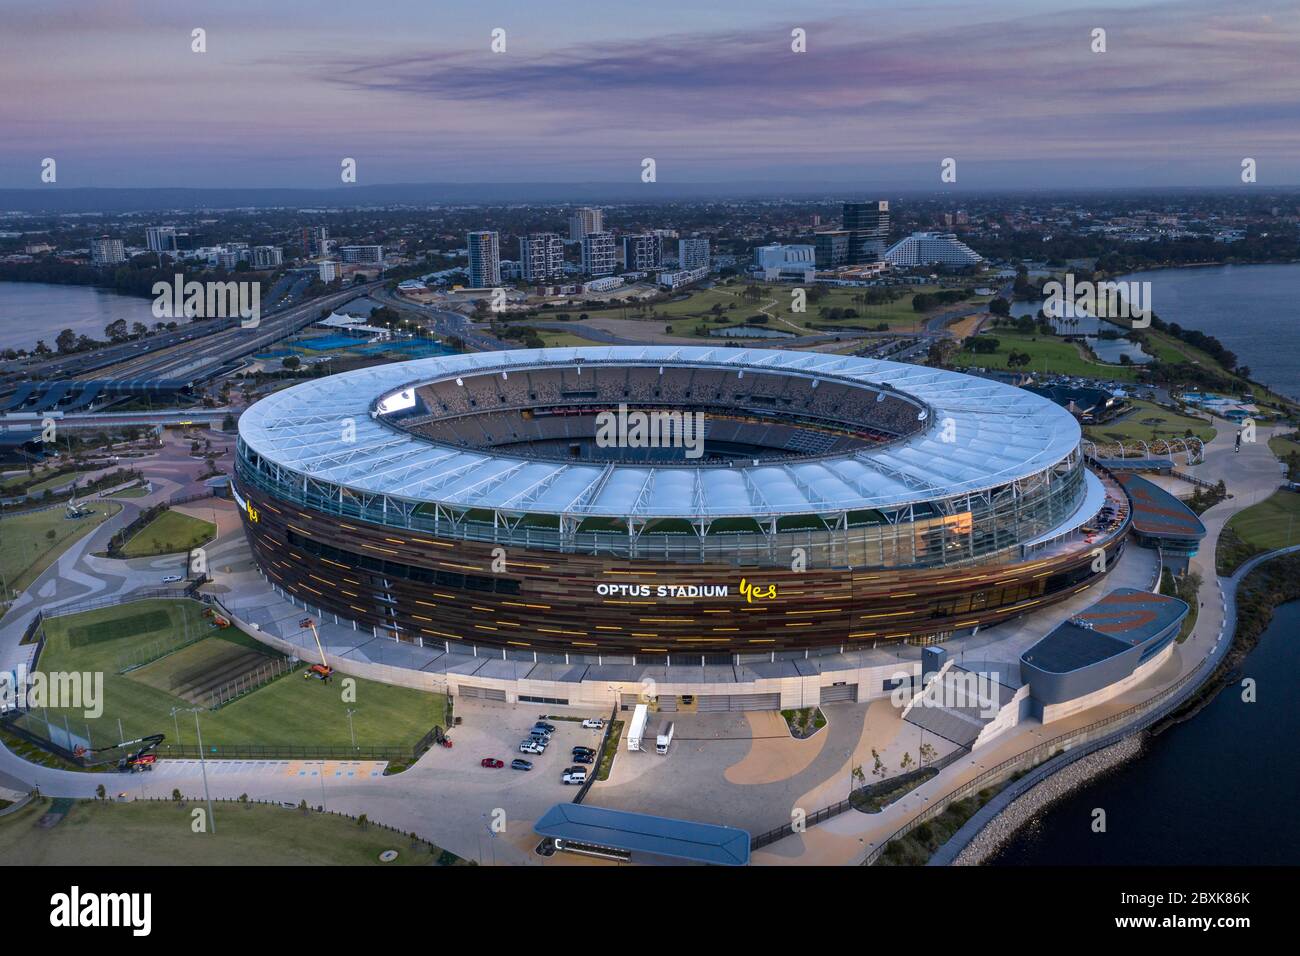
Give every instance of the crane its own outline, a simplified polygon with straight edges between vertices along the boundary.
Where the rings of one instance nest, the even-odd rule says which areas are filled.
[[[304,629],[311,629],[321,660],[321,664],[312,664],[304,674],[304,677],[317,679],[328,682],[332,674],[333,669],[328,663],[321,644],[315,622],[312,618],[306,617],[299,622],[299,626]]]
[[[118,768],[119,772],[137,772],[152,771],[157,759],[156,749],[165,738],[164,734],[159,733],[99,748],[91,749],[81,746],[76,747],[73,755],[80,757],[123,748],[135,748],[119,759]]]

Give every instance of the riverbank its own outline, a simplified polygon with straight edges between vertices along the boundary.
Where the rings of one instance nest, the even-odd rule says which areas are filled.
[[[1030,823],[1047,808],[1111,770],[1140,755],[1146,734],[1138,734],[1077,760],[1038,783],[1026,792],[1016,797],[976,834],[955,857],[949,865],[960,866],[980,865],[998,852],[1005,843],[1017,835],[1021,828]]]
[[[969,865],[1040,862],[1045,858],[1057,863],[1132,862],[1093,859],[1087,840],[1091,833],[1086,815],[1092,805],[1123,813],[1119,803],[1103,791],[1121,790],[1149,813],[1147,789],[1119,780],[1113,773],[1154,747],[1158,736],[1216,705],[1222,691],[1239,680],[1279,608],[1300,601],[1300,553],[1282,554],[1263,559],[1244,573],[1237,594],[1237,624],[1232,641],[1217,667],[1188,697],[1142,731],[1066,765],[1018,794],[1010,786],[1003,801],[995,800],[936,857],[934,863],[942,865]],[[1053,810],[1079,824],[1062,840],[1057,827],[1037,826]],[[1069,844],[1079,859],[1071,859],[1056,847],[1033,849],[1046,835]],[[1195,772],[1162,752],[1160,763],[1177,765],[1180,776],[1167,784],[1177,791],[1185,774]],[[1220,734],[1227,739],[1261,740],[1258,731],[1247,734],[1235,727]],[[998,859],[999,855],[1013,846],[1018,856],[1032,854],[1034,859]],[[1267,778],[1280,794],[1287,791],[1272,773]],[[1260,661],[1259,680],[1275,669]],[[1236,787],[1254,791],[1258,785],[1236,780]],[[1226,709],[1239,703],[1234,695],[1224,695]],[[1177,829],[1172,819],[1165,818],[1166,828]],[[1135,823],[1129,813],[1124,813],[1128,827]],[[1194,745],[1192,749],[1203,756],[1204,747]],[[1173,839],[1165,846],[1184,846]],[[1189,743],[1181,739],[1178,743],[1185,750]],[[1144,839],[1159,838],[1144,831]],[[1287,735],[1281,727],[1272,730]],[[1113,852],[1115,844],[1105,844]]]

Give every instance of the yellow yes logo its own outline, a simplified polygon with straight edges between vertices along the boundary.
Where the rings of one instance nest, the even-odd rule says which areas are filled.
[[[739,591],[745,598],[747,603],[752,603],[756,600],[775,599],[777,595],[777,584],[772,584],[765,587],[750,584],[747,580],[742,578],[739,587]]]
[[[259,520],[259,512],[249,501],[247,511],[248,520],[252,523],[257,523]]]

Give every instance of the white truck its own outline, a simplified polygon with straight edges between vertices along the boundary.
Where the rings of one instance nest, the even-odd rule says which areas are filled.
[[[673,737],[675,726],[674,722],[669,721],[661,730],[657,737],[656,750],[658,754],[663,755],[667,753]]]
[[[648,707],[645,703],[636,705],[628,729],[628,751],[640,751],[648,715]]]

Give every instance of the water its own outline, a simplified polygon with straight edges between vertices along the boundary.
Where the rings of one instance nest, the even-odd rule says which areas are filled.
[[[1059,320],[1052,322],[1058,334],[1082,335],[1102,363],[1119,364],[1123,355],[1127,355],[1134,365],[1146,364],[1154,360],[1139,345],[1123,338],[1100,338],[1096,333],[1100,331],[1116,332],[1118,328],[1091,315],[1085,314],[1070,322]],[[1010,312],[1012,317],[1017,318],[1024,316],[1036,317],[1043,304],[1041,300],[1024,300],[1011,303]],[[990,334],[996,337],[997,330],[987,326]]]
[[[718,337],[755,338],[791,338],[796,337],[794,333],[758,326],[747,326],[741,325],[709,330],[709,335]]]
[[[1300,398],[1300,263],[1239,265],[1144,271],[1123,278],[1151,282],[1151,306],[1160,319],[1215,336],[1251,370],[1251,377],[1292,398]]]
[[[1295,760],[1295,741],[1300,738],[1300,708],[1294,707],[1294,688],[1300,677],[1300,601],[1278,607],[1271,624],[1243,666],[1243,676],[1257,680],[1257,703],[1243,703],[1239,686],[1229,687],[1195,717],[1156,736],[1140,757],[1068,797],[1019,833],[992,863],[998,865],[1295,865],[1300,863],[1300,819],[1290,810],[1300,789],[1300,761]],[[1108,833],[1091,833],[1092,810],[1099,807],[1106,811]]]
[[[151,327],[158,319],[152,315],[152,299],[125,296],[87,286],[13,282],[0,282],[0,349],[10,348],[31,350],[41,338],[52,349],[56,338],[64,328],[102,340],[105,326],[120,318],[126,320],[128,328],[137,321]]]

